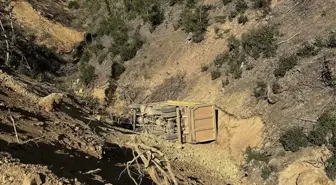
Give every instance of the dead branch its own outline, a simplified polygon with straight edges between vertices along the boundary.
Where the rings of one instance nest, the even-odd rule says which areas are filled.
[[[17,142],[18,143],[20,143],[17,131],[14,118],[13,119],[12,115],[9,115],[9,117],[12,122],[15,134]]]
[[[83,173],[85,174],[91,174],[101,171],[100,167],[99,169],[98,167],[97,169],[88,171],[88,172]]]
[[[128,143],[127,145],[131,147],[138,155],[132,154],[135,156],[134,157],[131,161],[127,162],[125,170],[122,173],[126,171],[127,169],[128,174],[135,184],[138,185],[138,183],[134,178],[131,173],[130,168],[130,166],[135,165],[137,165],[137,168],[140,175],[143,175],[140,169],[141,169],[138,161],[140,158],[143,164],[144,164],[144,168],[147,169],[149,175],[153,181],[155,183],[159,185],[169,185],[171,184],[178,185],[177,181],[173,172],[169,161],[167,157],[159,150],[153,147],[150,147],[146,145],[142,144],[138,144]]]
[[[9,46],[8,37],[6,33],[6,29],[5,31],[2,21],[0,19],[0,26],[2,30],[4,33],[5,40],[6,44],[6,64],[10,63],[9,62],[10,53],[8,52],[10,51]]]
[[[301,30],[289,38],[283,41],[281,41],[276,45],[280,45],[284,43],[288,42],[298,35],[303,31]]]

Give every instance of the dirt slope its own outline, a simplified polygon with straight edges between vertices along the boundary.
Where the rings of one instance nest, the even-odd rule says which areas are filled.
[[[20,25],[29,30],[36,38],[36,42],[41,45],[46,45],[49,49],[54,49],[58,52],[63,52],[67,53],[72,51],[74,45],[82,41],[84,33],[78,31],[71,28],[65,27],[60,24],[56,22],[52,22],[43,16],[36,10],[26,1],[13,1],[12,5],[13,7],[13,13],[16,20]]]

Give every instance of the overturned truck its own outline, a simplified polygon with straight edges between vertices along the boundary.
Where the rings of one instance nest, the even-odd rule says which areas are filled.
[[[161,102],[146,104],[133,104],[129,106],[131,115],[131,123],[134,130],[139,131],[148,132],[152,134],[157,135],[166,139],[180,142],[181,144],[186,143],[194,143],[192,144],[207,142],[216,140],[218,135],[218,109],[215,105],[190,102],[170,101],[164,101],[166,102]]]

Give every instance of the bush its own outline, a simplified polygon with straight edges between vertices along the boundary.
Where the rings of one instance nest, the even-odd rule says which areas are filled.
[[[269,160],[269,156],[264,153],[260,152],[262,151],[258,151],[255,149],[250,148],[252,147],[247,147],[245,151],[245,159],[247,163],[251,162],[253,160],[258,161],[262,161],[267,163]]]
[[[79,2],[75,0],[72,0],[68,2],[68,8],[71,9],[76,9],[80,8],[80,6]]]
[[[238,23],[240,24],[244,24],[248,21],[248,17],[245,15],[241,14],[238,18]]]
[[[263,99],[267,97],[267,84],[263,81],[258,81],[256,87],[254,89],[254,96],[259,99]]]
[[[223,4],[226,5],[227,5],[233,1],[231,0],[222,0]]]
[[[123,0],[126,12],[134,12],[138,15],[142,17],[142,18],[145,22],[149,22],[153,27],[155,27],[163,22],[164,18],[164,14],[162,8],[161,10],[160,1],[154,0]]]
[[[331,48],[335,48],[336,46],[336,32],[330,32],[328,38],[326,45],[327,47]]]
[[[336,89],[336,75],[332,68],[333,65],[329,62],[332,62],[328,60],[324,60],[323,63],[321,73],[321,78],[323,83],[328,87],[330,87]]]
[[[111,78],[115,80],[118,80],[121,75],[122,74],[123,74],[126,69],[121,63],[114,62],[111,66]]]
[[[278,46],[276,42],[276,31],[274,27],[264,26],[259,28],[250,30],[249,32],[242,35],[242,45],[245,51],[251,56],[255,59],[260,58],[261,54],[265,57],[271,57],[275,55]]]
[[[234,36],[230,36],[227,41],[228,41],[228,45],[229,51],[235,51],[233,52],[238,51],[239,51],[241,43],[240,44],[240,40],[239,40],[235,37]]]
[[[327,132],[329,131],[324,128],[320,126],[318,126],[314,128],[315,129],[311,131],[308,135],[308,139],[311,144],[318,146],[322,146],[323,144],[327,144],[328,142],[326,138],[326,136]]]
[[[280,136],[280,142],[283,146],[286,151],[290,151],[294,152],[298,151],[301,147],[307,147],[309,143],[308,144],[308,139],[306,135],[304,134],[303,129],[304,128],[298,127],[294,127],[288,130]]]
[[[264,13],[265,14],[269,13],[270,11],[271,0],[252,0],[252,7],[255,9],[261,9]]]
[[[279,60],[278,67],[274,70],[274,74],[276,78],[284,77],[286,73],[297,65],[297,59],[296,55],[291,54],[293,55],[283,56],[281,56]]]
[[[96,77],[95,72],[95,68],[91,65],[88,64],[88,63],[81,61],[79,67],[79,77],[80,81],[83,85],[88,86]]]
[[[202,64],[201,66],[201,70],[202,72],[206,72],[209,68],[209,66],[205,64]]]
[[[335,147],[335,145],[336,143],[333,143],[333,139],[335,139],[336,133],[336,111],[335,109],[331,109],[326,111],[318,118],[318,119],[316,124],[313,130],[309,133],[308,138],[309,140],[313,145],[320,146],[324,144],[326,145],[330,143],[331,144]],[[332,139],[330,140],[327,139],[328,134],[329,135],[332,134]]]
[[[236,4],[235,9],[238,13],[244,13],[248,8],[248,6],[246,2],[244,1],[246,0],[236,0]]]
[[[304,57],[308,57],[317,55],[319,52],[321,50],[314,45],[308,42],[304,42],[298,50],[297,53],[298,56]]]
[[[181,14],[180,23],[183,27],[184,30],[188,33],[192,32],[192,40],[197,43],[202,41],[204,38],[204,36],[208,26],[208,7],[206,6],[198,6],[190,8],[186,6]]]
[[[330,178],[328,179],[335,180],[336,178],[336,154],[333,154],[326,162],[325,171],[327,175]]]
[[[216,66],[217,67],[219,68],[222,67],[223,64],[227,62],[228,62],[229,58],[229,54],[227,53],[224,53],[217,55],[214,61],[213,62]]]
[[[220,71],[218,69],[214,69],[216,70],[211,71],[211,80],[215,80],[219,78],[221,75]]]

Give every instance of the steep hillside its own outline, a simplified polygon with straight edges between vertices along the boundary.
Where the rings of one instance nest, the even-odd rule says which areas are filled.
[[[336,139],[336,54],[335,12],[336,4],[333,0],[318,1],[306,0],[157,0],[120,0],[88,1],[80,0],[60,1],[15,0],[1,3],[0,66],[0,173],[1,184],[130,184],[158,182],[152,170],[159,169],[167,184],[233,184],[335,184],[336,174]],[[222,110],[219,114],[219,135],[216,142],[197,145],[182,145],[165,141],[148,134],[140,134],[121,128],[116,123],[128,116],[128,105],[132,103],[148,103],[165,100],[182,100],[217,104]],[[159,149],[168,159],[163,171],[154,164],[146,166],[146,157],[141,165],[132,163],[142,156],[140,149],[155,153]],[[23,178],[15,179],[15,174],[21,174]],[[174,175],[168,175],[171,167]]]

